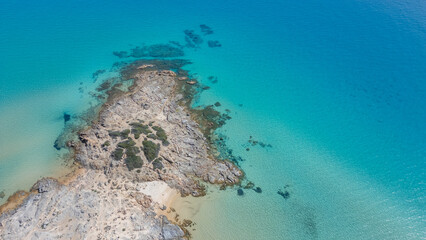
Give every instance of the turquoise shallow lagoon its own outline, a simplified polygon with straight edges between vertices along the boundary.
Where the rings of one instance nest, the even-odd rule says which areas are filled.
[[[227,146],[242,159],[239,163],[250,181],[263,189],[261,194],[246,189],[243,196],[237,196],[237,188],[220,191],[211,187],[212,193],[201,199],[187,199],[179,202],[183,213],[189,215],[197,224],[193,233],[195,239],[424,239],[426,226],[425,174],[426,162],[426,4],[421,1],[364,1],[360,0],[326,1],[264,1],[256,3],[244,1],[154,1],[147,3],[136,1],[78,1],[62,3],[47,1],[26,1],[0,2],[0,191],[4,189],[7,195],[18,189],[28,189],[39,177],[57,174],[65,166],[61,157],[65,152],[54,149],[53,143],[64,127],[63,112],[71,114],[73,122],[90,106],[97,103],[88,94],[102,79],[112,74],[108,70],[119,59],[111,52],[130,49],[143,43],[150,44],[178,41],[185,45],[183,30],[192,29],[204,39],[199,48],[185,48],[185,57],[194,63],[187,67],[204,84],[210,86],[195,104],[205,105],[220,102],[222,112],[229,108],[232,119],[217,132],[225,136]],[[249,146],[250,136],[273,147]],[[199,24],[209,25],[215,33],[204,35],[200,30]],[[91,74],[100,69],[108,69],[95,83]],[[221,47],[208,48],[208,40],[220,42]],[[276,193],[280,190],[289,192],[288,199]],[[209,76],[217,77],[217,83],[213,83]]]

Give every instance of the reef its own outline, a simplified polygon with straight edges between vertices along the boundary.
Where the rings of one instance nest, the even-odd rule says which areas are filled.
[[[185,237],[185,225],[190,226],[189,222],[174,221],[156,213],[158,209],[168,209],[160,199],[155,196],[171,192],[173,188],[182,195],[204,196],[206,190],[202,182],[205,181],[213,184],[230,185],[238,184],[244,173],[229,160],[217,160],[212,139],[214,130],[223,125],[229,116],[216,111],[213,106],[195,109],[189,108],[196,93],[197,86],[187,84],[178,78],[191,79],[186,71],[179,69],[190,62],[183,60],[138,60],[126,65],[121,65],[121,83],[113,82],[102,87],[105,101],[92,124],[78,133],[78,137],[69,141],[65,144],[72,152],[77,165],[81,167],[66,183],[48,178],[43,179],[36,183],[29,192],[18,195],[25,199],[19,207],[3,212],[0,218],[0,239],[115,239],[119,238],[136,239],[181,239]],[[122,87],[127,83],[133,83],[127,88]]]
[[[222,159],[228,159],[238,165],[239,165],[239,162],[246,161],[242,157],[235,154],[234,153],[232,149],[228,147],[226,143],[227,137],[226,135],[222,134],[217,134],[213,135],[212,136],[212,140],[214,144],[216,147],[217,152],[216,153],[216,157]]]
[[[243,196],[244,194],[244,193],[243,189],[239,188],[237,191],[237,195],[239,196]]]
[[[249,146],[256,147],[254,146],[259,146],[263,148],[272,148],[272,145],[270,144],[265,143],[261,141],[255,140],[253,136],[250,136],[248,141],[246,142],[248,143],[242,146],[245,147],[247,151],[251,150],[248,148]]]
[[[210,82],[214,84],[218,82],[218,81],[217,77],[213,76],[209,76],[208,79]]]
[[[147,45],[149,46],[141,45],[143,46],[138,46],[130,50],[130,53],[126,51],[114,51],[113,54],[114,55],[120,58],[130,58],[128,57],[137,58],[144,58],[148,57],[157,58],[175,58],[184,56],[184,52],[181,47],[176,47],[176,44],[172,45],[173,44],[154,44],[152,45]]]
[[[214,32],[211,27],[208,26],[204,24],[201,24],[200,27],[202,33],[204,33],[204,35],[209,35],[214,33]]]
[[[106,70],[102,69],[96,71],[92,74],[92,78],[94,82],[96,82],[99,76],[100,75],[106,72]]]
[[[211,48],[220,47],[222,46],[220,42],[216,40],[209,40],[208,42],[208,46]]]
[[[184,30],[186,45],[184,46],[191,48],[199,47],[203,42],[203,40],[200,35],[196,34],[194,30]]]
[[[71,115],[67,113],[64,113],[64,115],[63,113],[64,123],[66,123],[71,120]]]
[[[277,192],[277,194],[281,196],[286,200],[290,198],[290,192],[288,190],[289,186],[290,187],[289,185],[285,185],[283,189],[284,190],[280,189]]]

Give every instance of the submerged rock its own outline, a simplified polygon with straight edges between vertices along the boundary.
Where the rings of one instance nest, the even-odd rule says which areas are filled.
[[[61,143],[59,138],[57,138],[54,143],[53,147],[57,150],[59,151],[62,147],[62,143]]]
[[[113,54],[114,55],[120,58],[125,58],[129,57],[129,55],[127,51],[114,51]]]
[[[71,117],[71,115],[67,113],[65,113],[63,114],[64,122],[64,123],[68,123],[66,122],[70,121]]]
[[[255,186],[253,182],[249,182],[245,185],[247,186],[244,186],[244,189],[251,189]]]
[[[95,82],[99,76],[100,75],[106,72],[106,70],[102,69],[96,71],[92,74],[92,78]]]
[[[277,193],[285,199],[286,199],[286,200],[290,198],[290,193],[287,191],[278,190],[278,192]]]
[[[200,35],[197,34],[193,31],[195,30],[184,30],[186,45],[186,47],[194,48],[199,46],[203,41],[203,40]]]
[[[214,84],[218,82],[218,81],[217,77],[211,76],[209,76],[208,79],[210,82]]]
[[[130,54],[126,51],[114,51],[113,54],[118,57],[121,58],[127,58],[131,57],[136,58],[143,58],[147,57],[160,58],[173,58],[180,57],[184,56],[184,53],[181,47],[176,47],[176,45],[168,44],[154,44],[152,45],[147,45],[149,46],[141,45],[143,46],[138,46],[130,50]]]
[[[211,48],[220,47],[222,46],[219,41],[215,40],[216,41],[210,40],[208,42],[208,46]]]
[[[204,24],[202,24],[200,25],[201,33],[202,31],[205,35],[209,35],[214,33],[211,27],[208,26]]]
[[[179,48],[173,46],[169,44],[156,44],[148,47],[148,54],[150,57],[163,58],[180,57],[184,56],[184,51]]]
[[[244,195],[244,193],[243,189],[239,188],[237,191],[238,196],[240,196]]]

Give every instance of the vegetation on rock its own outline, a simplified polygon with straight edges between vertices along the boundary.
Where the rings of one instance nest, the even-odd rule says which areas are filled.
[[[163,145],[167,145],[170,143],[167,140],[167,135],[163,128],[162,128],[158,126],[153,126],[152,129],[156,131],[156,135],[158,139],[162,141]]]
[[[130,138],[128,140],[121,142],[117,145],[118,147],[127,149],[128,148],[132,147],[133,146],[137,144]]]
[[[156,158],[157,158],[160,149],[160,145],[148,140],[144,140],[142,143],[143,147],[143,151],[148,161],[150,162]]]
[[[125,160],[126,165],[127,167],[130,171],[136,168],[141,168],[143,164],[143,161],[140,156],[132,155],[128,155]]]
[[[132,128],[131,132],[134,134],[135,138],[135,139],[139,139],[140,135],[143,134],[147,135],[147,134],[151,133],[151,130],[150,130],[148,125],[145,125],[141,123],[133,122],[135,123],[131,123],[130,125]]]
[[[112,153],[112,157],[116,160],[118,161],[121,160],[121,159],[123,155],[123,149],[119,148],[118,148]]]
[[[162,161],[162,158],[159,158],[155,159],[152,163],[154,171],[156,169],[161,169],[159,170],[163,169],[163,165],[161,161]]]

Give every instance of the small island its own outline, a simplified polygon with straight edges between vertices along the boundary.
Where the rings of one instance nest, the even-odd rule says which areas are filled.
[[[138,60],[121,68],[122,81],[133,81],[127,91],[120,90],[117,83],[105,89],[106,99],[92,125],[78,132],[78,140],[70,140],[65,143],[73,154],[73,158],[78,168],[64,180],[45,178],[37,182],[29,192],[19,192],[9,198],[8,202],[0,208],[0,239],[84,239],[114,239],[118,238],[139,239],[180,239],[189,237],[185,227],[190,220],[178,222],[161,215],[161,211],[169,208],[170,199],[176,194],[198,196],[203,196],[206,192],[202,181],[214,184],[229,185],[239,184],[244,173],[230,161],[216,159],[211,139],[214,130],[224,124],[221,114],[211,109],[191,109],[190,104],[195,93],[195,87],[186,71],[179,71],[185,62],[177,60]]]

